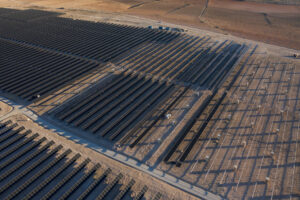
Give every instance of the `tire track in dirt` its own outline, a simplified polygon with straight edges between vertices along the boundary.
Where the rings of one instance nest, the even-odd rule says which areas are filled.
[[[268,25],[272,25],[272,24],[269,18],[267,13],[262,13],[264,17],[264,18]]]
[[[200,16],[201,18],[206,12],[208,7],[209,1],[210,0],[205,0],[205,4]]]
[[[129,7],[128,9],[131,9],[139,7],[143,5],[155,2],[156,2],[161,0],[154,0],[150,2],[141,2],[136,4]]]
[[[183,5],[169,11],[166,13],[169,14],[175,12],[179,10],[187,7],[191,5],[187,3]]]

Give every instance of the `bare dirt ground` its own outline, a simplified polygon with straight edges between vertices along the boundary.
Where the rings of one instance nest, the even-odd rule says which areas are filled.
[[[68,0],[64,1],[54,0],[43,1],[33,0],[19,0],[9,1],[5,0],[0,2],[0,6],[7,7],[11,7],[18,6],[30,8],[38,7],[40,8],[80,10],[83,15],[87,11],[101,11],[119,14],[126,14],[150,18],[155,20],[159,20],[176,24],[205,29],[221,33],[234,35],[245,38],[295,49],[300,49],[300,6],[294,5],[288,5],[270,4],[244,1],[224,0],[210,0],[207,9],[203,12],[205,0],[161,0],[159,1],[151,0],[89,0],[85,1],[81,0]]]
[[[10,106],[1,101],[0,102],[0,117],[10,112],[12,109]]]
[[[299,65],[287,59],[280,59],[270,56],[261,56],[257,54],[247,65],[242,74],[220,107],[204,133],[203,133],[187,159],[180,168],[170,165],[162,164],[162,170],[192,182],[229,199],[298,199],[300,183],[298,177],[300,172],[298,167],[300,150],[298,146],[299,140],[299,71]]]
[[[300,5],[300,2],[297,0],[243,0],[246,1],[252,2],[267,3],[279,4],[286,5]]]

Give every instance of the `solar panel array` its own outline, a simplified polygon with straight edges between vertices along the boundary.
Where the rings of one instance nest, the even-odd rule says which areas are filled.
[[[0,123],[0,197],[2,199],[95,199],[119,200],[124,199],[142,199],[148,189],[147,185],[142,186],[140,191],[131,190],[136,183],[135,179],[124,180],[127,176],[123,173],[115,174],[111,168],[103,168],[100,163],[93,164],[91,158],[81,158],[81,154],[73,152],[71,149],[67,149],[62,145],[58,145],[37,133],[35,133],[9,120]],[[160,199],[162,195],[159,193],[153,195],[153,198]]]

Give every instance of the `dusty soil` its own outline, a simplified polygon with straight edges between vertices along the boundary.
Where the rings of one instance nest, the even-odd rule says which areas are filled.
[[[281,199],[287,196],[291,199],[298,199],[300,182],[296,177],[299,176],[300,170],[296,163],[300,161],[298,144],[299,140],[299,80],[300,65],[287,59],[282,59],[257,55],[249,61],[241,75],[218,110],[188,157],[181,168],[164,164],[160,164],[163,170],[209,190],[229,199],[267,199],[276,198]]]
[[[213,0],[209,1],[208,8],[203,12],[205,0],[163,0],[159,1],[151,0],[89,0],[86,1],[80,0],[75,1],[71,0],[62,1],[56,0],[41,1],[35,0],[18,0],[12,1],[5,0],[0,2],[0,6],[7,7],[21,6],[22,7],[32,8],[37,7],[42,8],[80,10],[84,13],[84,10],[110,12],[118,14],[126,14],[140,16],[172,23],[205,29],[226,34],[230,34],[241,37],[254,40],[300,50],[300,6],[292,5],[267,4],[263,3],[228,0]]]
[[[288,5],[300,5],[300,2],[297,0],[244,0],[247,1],[252,2],[267,3],[279,4]]]
[[[0,102],[0,117],[8,113],[12,110],[11,106],[8,105],[1,101]]]

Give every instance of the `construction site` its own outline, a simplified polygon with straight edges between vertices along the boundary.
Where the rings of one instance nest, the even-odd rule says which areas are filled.
[[[208,1],[195,3],[191,0],[170,11],[158,21],[145,14],[144,19],[137,13],[149,6],[159,5],[161,10],[169,1],[111,1],[101,1],[102,11],[88,7],[95,4],[82,4],[82,10],[71,7],[68,1],[60,4],[55,1],[3,1],[0,5],[0,185],[0,199],[86,199],[127,200],[132,199],[154,200],[165,199],[180,200],[213,199],[300,199],[300,33],[300,23],[295,21],[285,41],[283,31],[272,37],[261,38],[258,28],[255,36],[246,29],[242,36],[238,29],[234,31],[225,28],[220,32],[205,22],[202,29],[196,25],[181,25],[188,19],[188,15],[176,24],[169,16],[194,4],[200,7],[197,18],[204,21],[212,20],[211,11],[217,19],[221,8],[228,12],[218,0],[212,1],[212,10]],[[292,9],[288,19],[300,19],[300,5],[288,0],[282,6],[279,1],[268,8],[263,8],[268,2],[263,3],[261,9],[273,9],[271,14],[261,14],[266,25],[266,35],[274,29],[272,23],[284,23],[283,9]],[[110,9],[126,4],[131,13],[115,12],[104,6],[111,5]],[[262,2],[235,2],[231,5],[254,7]],[[276,19],[277,6],[283,8]]]

